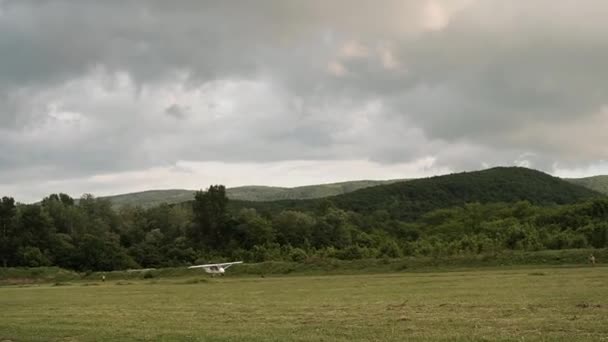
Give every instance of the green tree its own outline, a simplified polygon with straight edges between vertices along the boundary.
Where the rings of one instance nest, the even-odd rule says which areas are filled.
[[[87,234],[79,244],[75,253],[75,262],[79,270],[109,271],[116,270],[120,270],[132,267],[139,267],[120,245],[118,237],[107,234],[98,236]]]
[[[164,251],[166,246],[163,244],[164,236],[160,230],[161,229],[154,229],[149,232],[147,232],[143,241],[131,248],[131,255],[133,255],[136,262],[144,267],[159,267],[163,265],[165,260]]]
[[[196,192],[194,201],[192,206],[194,218],[194,224],[191,236],[198,247],[206,247],[209,249],[220,249],[227,241],[229,237],[228,224],[228,216],[227,209],[228,199],[226,196],[226,188],[222,185],[214,185],[209,187],[207,191],[200,191]]]
[[[9,197],[3,197],[0,201],[0,257],[2,260],[3,267],[7,267],[10,259],[14,256],[16,249],[16,243],[14,225],[14,221],[16,213],[16,208],[14,199]]]
[[[54,228],[52,224],[52,220],[40,205],[26,205],[19,207],[18,213],[18,233],[20,246],[25,247],[36,247],[45,252],[49,249],[50,245],[51,237],[54,233]]]
[[[244,209],[240,212],[238,220],[240,223],[236,229],[236,238],[239,246],[249,249],[256,245],[264,245],[274,242],[274,232],[271,223],[262,217],[253,209]]]
[[[51,239],[51,250],[55,265],[65,268],[78,268],[78,265],[75,263],[74,258],[76,250],[72,237],[67,234],[59,233],[53,235]]]
[[[315,224],[315,219],[309,214],[296,211],[283,211],[273,219],[273,227],[277,234],[277,240],[282,244],[287,245],[287,244],[298,247],[306,246],[311,241],[313,227]]]
[[[387,240],[380,246],[379,250],[381,258],[382,257],[397,258],[402,256],[402,252],[401,249],[397,243],[393,240]]]
[[[19,255],[21,260],[21,264],[28,267],[34,267],[49,266],[51,263],[48,257],[37,247],[27,246],[19,249]]]

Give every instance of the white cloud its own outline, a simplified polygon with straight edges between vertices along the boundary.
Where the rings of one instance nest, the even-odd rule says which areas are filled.
[[[559,177],[570,178],[576,178],[593,176],[598,175],[608,175],[608,160],[598,160],[598,161],[586,166],[582,167],[567,167],[561,166],[558,162],[554,166],[554,174]]]
[[[608,49],[606,45],[608,2],[595,0],[585,2],[540,0],[532,2],[453,0],[385,0],[380,3],[364,0],[231,2],[186,1],[169,5],[161,1],[112,3],[96,1],[0,1],[0,168],[1,188],[16,194],[37,194],[58,185],[80,192],[131,189],[131,183],[149,189],[176,181],[174,167],[183,160],[222,165],[209,171],[230,174],[233,165],[240,165],[254,175],[257,167],[269,173],[268,165],[276,163],[306,168],[305,160],[335,171],[335,180],[373,176],[387,179],[395,167],[432,159],[434,170],[468,170],[486,166],[519,164],[557,172],[599,172],[608,155],[603,143],[608,120],[605,108],[608,91]],[[290,172],[293,182],[312,183],[323,178],[307,173]],[[351,164],[348,172],[336,166],[350,160],[375,162],[373,172],[365,165]],[[415,169],[404,168],[399,171],[416,173]],[[113,175],[101,181],[97,175]],[[265,180],[251,177],[253,184]],[[133,182],[132,172],[142,181]]]
[[[394,54],[392,48],[384,44],[379,46],[377,50],[381,63],[384,68],[388,70],[403,70],[403,65]]]
[[[435,1],[431,0],[432,1],[427,1],[423,11],[423,27],[428,30],[437,31],[442,29],[449,24],[449,19],[448,14],[444,8],[441,4]]]
[[[83,189],[98,196],[104,196],[127,192],[133,192],[153,189],[201,189],[213,184],[223,184],[229,187],[256,184],[287,187],[365,179],[391,179],[421,177],[429,176],[440,173],[449,173],[449,169],[435,167],[433,158],[423,158],[409,163],[401,163],[388,166],[364,160],[325,161],[321,160],[287,161],[264,163],[234,163],[178,161],[175,165],[128,172],[101,174],[89,177],[64,179],[60,181],[47,181],[39,183],[35,189],[23,183],[0,185],[0,193],[19,193],[16,199],[22,202],[33,202],[51,193],[66,192],[75,197],[83,195]]]
[[[341,46],[339,56],[343,58],[361,58],[368,57],[369,53],[369,49],[365,46],[359,42],[355,40],[350,40],[345,43]]]
[[[328,63],[327,68],[328,72],[334,76],[338,77],[342,77],[347,75],[349,73],[345,66],[340,62],[338,61],[332,61]]]

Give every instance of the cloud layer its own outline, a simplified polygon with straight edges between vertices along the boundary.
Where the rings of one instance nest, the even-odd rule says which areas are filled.
[[[559,174],[577,175],[607,171],[608,150],[603,142],[608,124],[608,20],[608,4],[604,0],[519,2],[462,0],[310,1],[263,0],[251,2],[181,1],[2,1],[0,10],[0,191],[31,201],[62,185],[75,196],[83,192],[107,193],[162,187],[203,187],[210,183],[295,185],[344,179],[408,177],[502,165],[524,165]],[[263,177],[279,167],[284,176]],[[183,176],[181,165],[198,165]]]

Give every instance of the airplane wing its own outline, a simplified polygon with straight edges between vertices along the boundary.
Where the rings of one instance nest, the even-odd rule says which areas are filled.
[[[238,262],[235,262],[219,264],[219,266],[225,269],[226,269],[233,265],[237,264],[241,264],[244,262],[240,261],[236,261]]]
[[[211,264],[199,265],[189,266],[188,269],[205,268],[216,267],[220,267],[226,269],[231,266],[235,264],[239,264],[243,263],[242,261],[238,261],[236,262],[225,263]]]
[[[206,265],[199,265],[189,266],[188,269],[207,268],[212,267],[212,266],[216,266],[219,264],[208,264]]]

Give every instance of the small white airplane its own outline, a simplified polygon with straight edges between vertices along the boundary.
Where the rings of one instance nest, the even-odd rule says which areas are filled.
[[[229,268],[231,266],[237,264],[241,264],[244,262],[240,261],[236,261],[238,262],[222,263],[214,264],[196,265],[188,267],[188,269],[195,269],[200,268],[204,269],[206,273],[209,273],[213,275],[218,274],[223,276],[225,272],[225,270]]]

